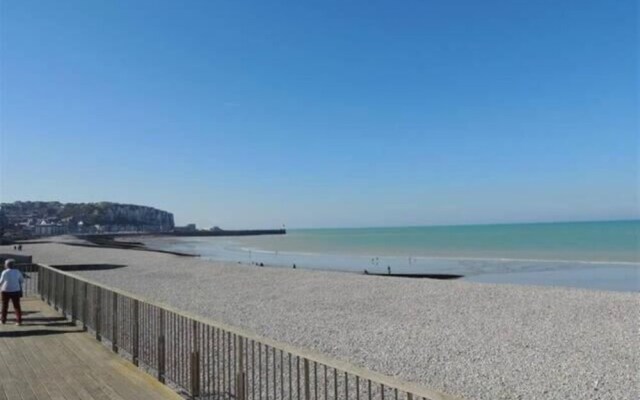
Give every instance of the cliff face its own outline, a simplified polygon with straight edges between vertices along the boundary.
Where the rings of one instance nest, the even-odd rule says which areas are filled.
[[[105,230],[110,231],[139,230],[156,232],[171,231],[174,226],[173,214],[160,210],[151,207],[107,202],[93,203],[30,202],[29,202],[4,203],[0,205],[9,224],[36,224],[43,220],[49,221],[68,226],[70,231],[74,231],[73,227],[84,227],[79,229],[86,229],[99,225]]]

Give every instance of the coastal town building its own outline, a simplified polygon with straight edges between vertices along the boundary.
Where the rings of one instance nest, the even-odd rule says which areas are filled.
[[[0,203],[0,235],[15,238],[22,238],[71,234],[119,233],[171,232],[174,227],[173,214],[150,207],[106,202],[96,203],[74,203],[17,201],[13,203]]]
[[[33,226],[33,234],[37,236],[47,236],[60,235],[68,233],[68,227],[60,223],[50,223],[43,219],[39,224]]]

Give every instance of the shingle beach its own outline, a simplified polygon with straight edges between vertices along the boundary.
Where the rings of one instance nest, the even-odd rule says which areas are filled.
[[[67,264],[119,264],[127,267],[110,270],[74,272],[88,278],[182,310],[243,328],[279,341],[314,350],[363,367],[466,399],[596,399],[637,400],[640,396],[640,293],[608,292],[560,288],[482,284],[454,281],[437,281],[367,276],[347,273],[263,267],[207,261],[202,259],[143,251],[70,246],[63,244],[25,244],[22,253],[34,255],[34,262],[52,265]],[[11,253],[11,246],[0,246],[0,252]]]

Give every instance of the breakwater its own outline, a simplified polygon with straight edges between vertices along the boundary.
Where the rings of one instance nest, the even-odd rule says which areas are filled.
[[[267,229],[265,230],[226,230],[204,231],[171,232],[162,233],[159,235],[166,236],[195,237],[205,237],[228,236],[248,236],[271,235],[286,235],[286,229]]]

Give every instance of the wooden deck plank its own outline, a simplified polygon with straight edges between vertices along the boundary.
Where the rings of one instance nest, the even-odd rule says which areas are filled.
[[[10,373],[15,379],[15,386],[23,400],[37,400],[37,397],[30,384],[31,381],[36,377],[33,371],[27,363],[23,353],[25,348],[15,341],[4,341],[0,345],[0,349],[5,355],[6,364],[11,366]]]
[[[182,399],[179,395],[113,352],[97,341],[90,335],[80,331],[79,327],[67,322],[54,310],[38,299],[30,298],[23,301],[23,309],[29,312],[24,317],[24,326],[16,326],[11,323],[0,326],[0,400],[95,400]]]
[[[18,380],[12,372],[15,369],[10,368],[12,360],[6,341],[0,339],[0,391],[2,391],[7,400],[22,400],[18,387],[19,384]]]
[[[78,375],[82,373],[82,361],[76,365],[70,364],[68,360],[68,356],[65,352],[60,350],[64,342],[55,338],[53,345],[49,344],[45,349],[43,343],[39,343],[33,348],[41,354],[40,360],[44,363],[47,363],[47,368],[46,375],[50,377],[48,380],[50,385],[56,385],[66,398],[86,400],[95,400],[85,394],[86,390],[82,387],[82,382],[77,379]],[[70,335],[73,333],[68,333],[65,335]]]
[[[48,376],[43,364],[42,361],[34,357],[29,345],[29,343],[22,338],[18,339],[19,345],[23,349],[23,354],[27,364],[33,373],[35,377],[39,377],[39,379],[31,379],[30,382],[32,388],[38,400],[52,400],[52,398],[47,390],[48,379],[42,379]]]
[[[57,374],[57,366],[51,363],[37,345],[31,344],[28,348],[26,354],[27,361],[38,374],[38,385],[44,388],[45,395],[41,396],[45,399],[47,394],[51,400],[67,400],[63,394],[63,390],[59,385]]]
[[[69,341],[64,344],[68,351],[71,358],[78,360],[85,360],[92,363],[99,364],[109,363],[113,368],[101,371],[99,375],[92,375],[94,379],[100,383],[104,383],[108,387],[114,388],[121,398],[132,399],[140,397],[144,397],[138,391],[130,390],[140,382],[133,378],[142,377],[143,382],[153,382],[152,387],[155,388],[158,384],[153,378],[146,374],[128,373],[132,367],[134,372],[138,371],[134,366],[125,360],[118,357],[114,357],[114,353],[102,345],[100,351],[88,351],[88,348],[93,346],[96,342],[91,335],[74,335],[68,337]],[[113,369],[123,370],[114,374]],[[89,342],[89,346],[85,345]]]

